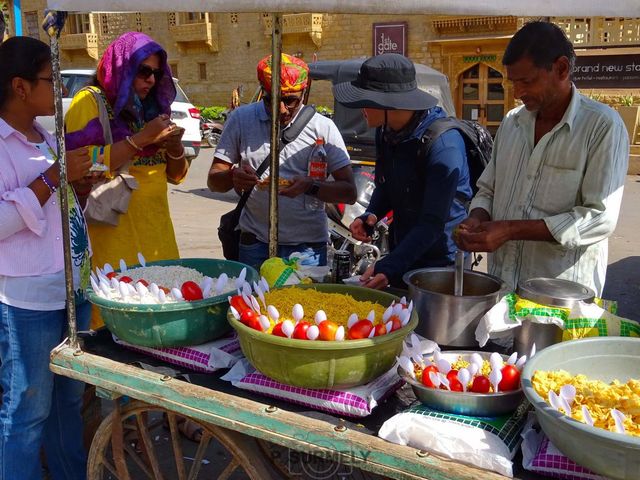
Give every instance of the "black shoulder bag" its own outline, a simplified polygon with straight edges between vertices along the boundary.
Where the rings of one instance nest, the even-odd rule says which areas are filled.
[[[253,190],[253,188],[243,193],[236,207],[232,210],[221,216],[218,231],[218,236],[221,242],[223,251],[223,256],[228,260],[239,260],[239,254],[240,231],[238,227],[241,213],[248,200]],[[316,112],[314,107],[305,105],[291,126],[282,132],[282,138],[277,150],[279,151],[287,144],[295,140]],[[265,171],[269,167],[271,151],[256,170],[256,174],[259,178]]]

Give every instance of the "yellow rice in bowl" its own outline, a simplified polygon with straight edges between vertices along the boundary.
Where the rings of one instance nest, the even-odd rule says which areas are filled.
[[[351,314],[356,313],[359,318],[366,318],[372,309],[375,313],[375,324],[381,323],[383,315],[387,307],[373,302],[356,300],[348,294],[326,293],[311,289],[300,289],[293,287],[291,288],[278,289],[265,293],[266,304],[275,306],[280,314],[280,321],[288,319],[293,321],[292,310],[295,304],[300,304],[304,311],[304,320],[313,323],[316,312],[321,309],[326,313],[327,319],[347,328],[347,320]]]

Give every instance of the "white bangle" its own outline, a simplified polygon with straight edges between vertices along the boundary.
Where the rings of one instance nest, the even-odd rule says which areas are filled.
[[[144,149],[140,147],[139,147],[132,138],[132,136],[126,136],[125,139],[128,144],[137,151],[141,151]]]

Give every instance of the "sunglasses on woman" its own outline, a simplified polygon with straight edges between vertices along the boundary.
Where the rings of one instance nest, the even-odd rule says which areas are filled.
[[[290,95],[292,96],[281,96],[281,101],[287,109],[291,109],[295,108],[300,104],[302,100],[302,96],[296,96]],[[266,94],[263,98],[266,104],[271,104],[271,96]]]
[[[148,65],[142,63],[137,70],[137,75],[140,79],[147,80],[152,74],[157,82],[162,78],[164,73],[163,69],[159,68],[158,69],[154,69]]]

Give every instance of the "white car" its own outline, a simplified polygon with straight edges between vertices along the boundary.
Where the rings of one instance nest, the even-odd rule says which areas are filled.
[[[171,106],[171,118],[176,124],[185,129],[182,140],[185,148],[185,155],[190,160],[196,157],[199,153],[201,141],[200,126],[200,111],[190,103],[186,95],[179,85],[178,80],[174,78],[177,94],[175,99]],[[67,96],[62,98],[63,108],[63,114],[66,114],[74,95],[91,81],[95,73],[95,70],[89,69],[77,69],[75,70],[63,70],[61,73],[63,83],[68,91]],[[54,133],[55,129],[55,121],[53,116],[38,117],[38,121],[50,132]]]

